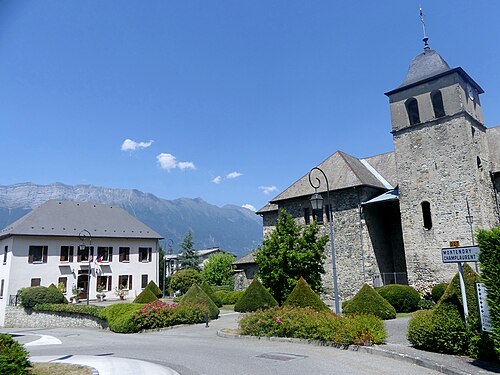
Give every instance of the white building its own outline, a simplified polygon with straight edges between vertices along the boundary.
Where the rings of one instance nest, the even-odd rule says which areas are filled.
[[[97,289],[102,286],[108,299],[116,297],[113,291],[121,285],[127,292],[128,298],[132,299],[152,280],[158,283],[158,241],[163,237],[130,215],[118,206],[51,200],[32,211],[14,223],[0,231],[0,316],[0,327],[4,324],[5,307],[21,288],[40,285],[45,286],[62,284],[65,288],[68,300],[72,295],[73,288],[80,288],[80,298],[86,299],[89,290],[89,299],[96,299]]]
[[[181,265],[180,258],[182,256],[182,252],[177,254],[169,254],[165,255],[165,271],[166,277],[172,276],[175,272],[179,270]],[[199,250],[195,250],[198,257],[199,263],[199,268],[202,269],[210,257],[210,256],[221,253],[227,253],[218,247],[212,247],[214,248]]]

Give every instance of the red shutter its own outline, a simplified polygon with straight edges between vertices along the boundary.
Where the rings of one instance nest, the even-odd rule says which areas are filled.
[[[139,248],[138,251],[138,258],[139,262],[142,262],[143,258],[142,254],[143,256],[143,254],[141,250],[141,248]]]
[[[129,275],[129,282],[128,289],[131,290],[132,288],[132,275]]]
[[[109,247],[109,257],[108,259],[110,263],[112,261],[113,251],[113,247]]]
[[[68,260],[69,262],[73,262],[73,256],[74,248],[75,247],[71,246],[69,248],[69,256]]]
[[[112,276],[108,276],[108,286],[107,288],[110,292],[112,289]]]
[[[48,253],[48,246],[43,246],[43,263],[47,263]]]

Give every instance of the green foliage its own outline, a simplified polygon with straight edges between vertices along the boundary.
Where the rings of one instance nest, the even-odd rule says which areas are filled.
[[[309,307],[317,311],[330,311],[330,309],[311,288],[304,278],[301,277],[283,305],[283,306],[300,307]]]
[[[139,308],[132,316],[137,326],[141,329],[156,329],[181,324],[191,324],[200,323],[205,321],[205,309],[203,305],[182,304],[168,303],[158,300],[156,300]]]
[[[387,285],[375,290],[394,307],[397,313],[404,313],[416,311],[418,308],[419,303],[421,299],[420,295],[415,289],[410,286],[406,285],[394,284],[390,284],[392,285]]]
[[[192,232],[193,231],[189,230],[179,245],[182,250],[182,253],[179,257],[180,266],[182,269],[193,268],[199,271],[199,257],[194,249],[194,245]]]
[[[27,369],[32,366],[29,360],[29,354],[22,345],[16,341],[8,334],[0,334],[0,374],[19,375],[23,375],[28,374]]]
[[[418,311],[410,321],[407,334],[409,342],[415,347],[421,349],[443,353],[454,354],[460,354],[464,352],[464,345],[466,338],[466,331],[465,324],[459,312],[455,307],[448,305],[444,305],[439,308],[439,312],[435,310],[428,310]]]
[[[261,247],[257,250],[255,260],[259,268],[259,275],[264,286],[270,289],[271,293],[278,302],[282,303],[288,296],[301,276],[305,278],[315,292],[321,292],[322,288],[321,275],[325,273],[323,265],[324,256],[324,248],[329,239],[326,235],[318,237],[319,227],[316,222],[302,229],[286,211],[281,210],[276,225],[276,229],[265,238]]]
[[[488,292],[488,302],[493,329],[491,334],[496,353],[500,355],[500,267],[500,227],[496,227],[489,230],[479,230],[477,234],[477,239],[481,250],[480,255],[481,277]]]
[[[21,289],[20,297],[22,305],[27,308],[33,308],[35,305],[43,303],[67,303],[67,301],[62,293],[55,287],[49,287],[38,286],[34,287],[29,287]]]
[[[222,307],[222,302],[215,294],[211,287],[207,282],[203,281],[202,282],[199,286],[205,292],[216,305],[218,307]]]
[[[238,291],[220,290],[216,290],[214,293],[221,301],[223,305],[233,305],[237,303],[237,302],[241,297],[244,293],[244,291]]]
[[[236,303],[234,309],[238,312],[251,312],[256,310],[269,308],[278,306],[277,302],[274,298],[262,285],[256,277],[248,287],[240,298]]]
[[[351,314],[372,314],[384,320],[396,318],[396,311],[394,307],[366,283],[355,296],[348,303],[343,312],[348,315]]]
[[[219,314],[219,310],[215,303],[209,297],[197,284],[193,284],[193,285],[186,293],[182,298],[180,304],[183,305],[187,304],[192,305],[202,305],[204,312],[208,312],[211,319],[217,319]]]
[[[144,305],[140,304],[124,303],[118,303],[109,306],[102,310],[101,315],[104,318],[108,321],[108,324],[111,331],[119,333],[134,333],[140,331],[140,329],[132,317],[136,310]]]
[[[33,308],[35,311],[48,312],[58,312],[75,314],[91,316],[104,319],[102,315],[102,312],[105,308],[101,306],[92,305],[70,304],[38,304]]]
[[[144,304],[152,302],[158,299],[157,298],[156,296],[150,289],[146,288],[134,299],[133,303],[139,303]]]
[[[157,298],[161,298],[163,296],[163,292],[152,279],[148,284],[145,289],[149,289]]]
[[[200,274],[197,270],[192,268],[180,270],[173,274],[170,283],[170,287],[173,292],[180,291],[181,294],[185,294],[194,283],[198,284],[202,282]]]
[[[211,285],[221,286],[224,285],[234,285],[234,268],[233,264],[235,257],[234,255],[225,253],[212,254],[205,263],[201,272],[202,279]]]
[[[324,341],[344,345],[354,344],[359,345],[370,345],[383,343],[386,335],[383,323],[380,319],[372,315],[361,315],[342,317],[336,315],[328,311],[316,311],[310,308],[294,308],[289,306],[258,311],[244,316],[239,323],[243,334],[257,336],[290,337]]]
[[[446,290],[448,286],[448,283],[439,283],[433,287],[431,292],[432,300],[436,303],[438,302],[443,295]]]

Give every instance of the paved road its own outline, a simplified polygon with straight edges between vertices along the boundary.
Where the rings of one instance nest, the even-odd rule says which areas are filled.
[[[302,344],[256,340],[236,340],[218,337],[216,333],[218,329],[236,327],[237,314],[223,315],[219,320],[211,322],[210,327],[206,328],[202,325],[179,327],[167,330],[137,334],[122,335],[102,330],[80,329],[9,329],[24,334],[44,335],[46,341],[51,336],[62,344],[32,345],[27,347],[32,356],[91,356],[100,360],[108,358],[110,362],[120,357],[135,359],[161,365],[171,369],[182,375],[193,375],[206,374],[229,375],[240,374],[244,375],[267,374],[279,375],[326,374],[330,375],[339,374],[345,375],[372,374],[397,375],[436,374],[438,373],[412,364],[363,353]],[[24,343],[39,341],[39,336],[17,336],[18,340]],[[116,371],[100,371],[100,375],[125,374],[116,367]],[[139,371],[138,374],[156,373]],[[112,370],[114,366],[107,366]]]

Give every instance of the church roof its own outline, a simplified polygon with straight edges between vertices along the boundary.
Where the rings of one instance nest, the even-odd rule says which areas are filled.
[[[416,56],[412,61],[405,79],[401,86],[402,87],[448,71],[450,68],[444,59],[435,50],[427,49],[429,50],[424,49],[424,52]]]
[[[66,236],[73,237],[78,236],[81,231],[85,229],[91,233],[92,237],[121,238],[160,239],[164,237],[133,217],[120,207],[112,205],[105,205],[68,201],[49,200],[7,227],[0,231],[0,238],[16,235],[37,236]]]

